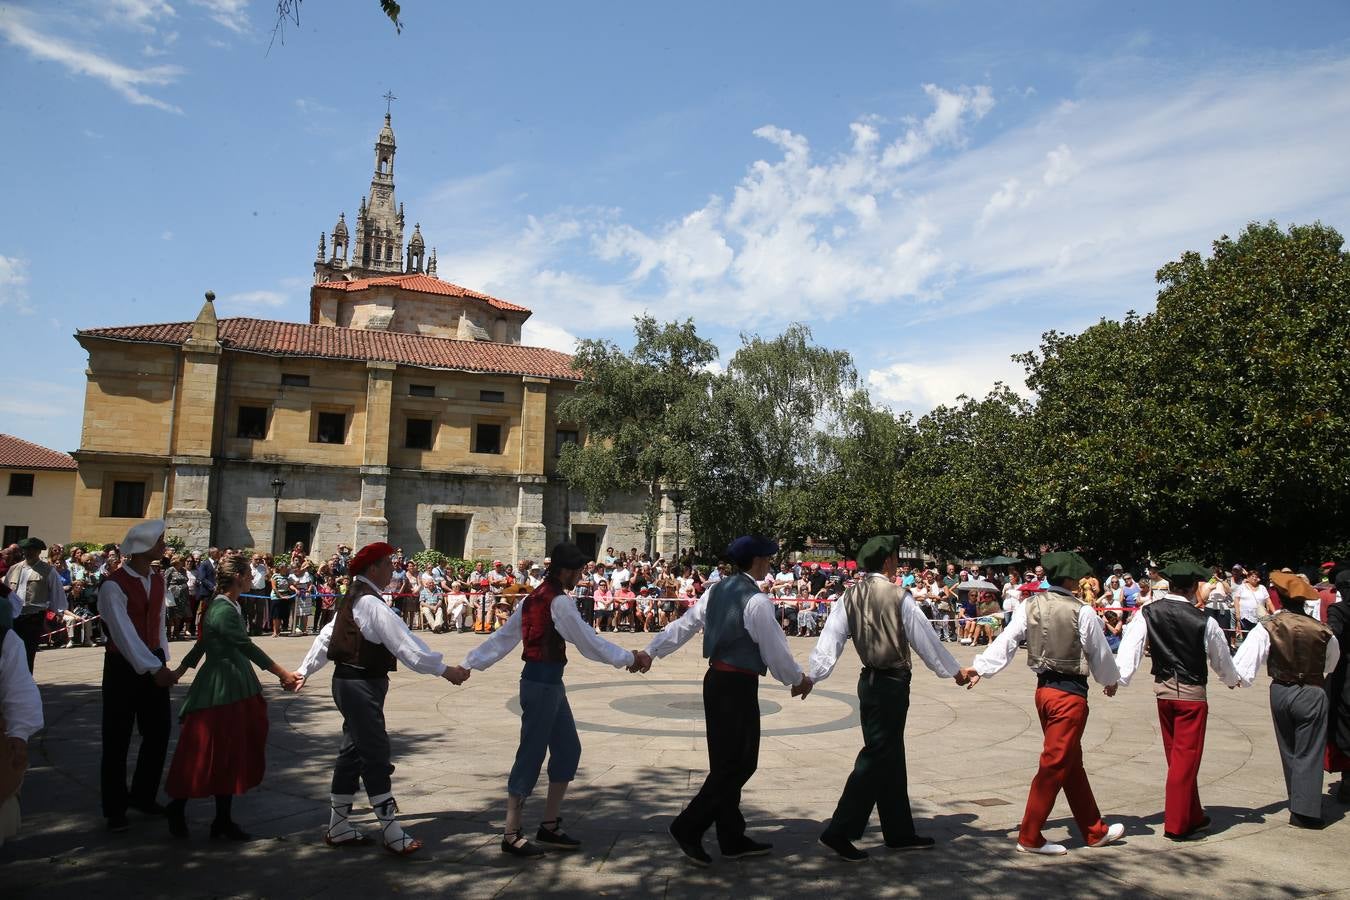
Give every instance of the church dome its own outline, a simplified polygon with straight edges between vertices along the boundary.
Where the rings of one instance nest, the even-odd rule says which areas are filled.
[[[395,141],[391,125],[390,115],[386,114],[383,127],[379,133],[377,140],[377,145],[384,145],[395,146]]]
[[[348,237],[348,230],[345,221],[345,213],[341,213],[338,221],[333,230],[334,237]]]
[[[425,249],[425,243],[423,237],[420,232],[420,223],[415,224],[414,231],[409,244],[410,250],[417,252]]]

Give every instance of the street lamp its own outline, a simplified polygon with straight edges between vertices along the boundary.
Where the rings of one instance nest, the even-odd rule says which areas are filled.
[[[682,487],[677,485],[670,488],[667,493],[675,509],[676,523],[676,545],[675,562],[678,570],[682,563],[681,556],[681,518],[685,496]]]
[[[270,484],[274,497],[274,510],[272,535],[273,537],[273,553],[278,552],[277,545],[279,518],[279,502],[283,494],[286,482],[279,477],[273,479]]]

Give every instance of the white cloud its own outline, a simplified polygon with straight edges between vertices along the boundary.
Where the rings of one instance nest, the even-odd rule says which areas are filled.
[[[941,404],[951,404],[961,395],[982,399],[999,380],[1019,394],[1029,396],[1022,367],[986,345],[975,344],[970,353],[945,348],[939,353],[931,353],[920,347],[914,347],[906,360],[866,371],[864,378],[871,395],[896,409],[909,409],[921,414]]]
[[[1071,181],[1081,168],[1074,159],[1070,148],[1065,144],[1061,144],[1056,148],[1048,152],[1046,157],[1047,165],[1041,181],[1048,187],[1055,187]]]
[[[160,238],[165,241],[169,241],[173,240],[174,236],[174,232],[170,230],[166,230],[161,233]]]
[[[184,71],[176,65],[159,65],[139,68],[122,64],[91,49],[84,48],[32,28],[18,11],[10,7],[0,7],[0,33],[13,45],[25,50],[36,60],[56,63],[73,74],[87,76],[102,81],[133,104],[149,106],[173,113],[182,113],[180,108],[144,93],[140,88],[144,86],[164,86],[172,84]]]
[[[993,90],[985,84],[974,88],[962,87],[955,91],[949,91],[933,84],[924,84],[923,89],[934,105],[934,110],[922,122],[912,125],[904,137],[890,145],[880,160],[885,167],[896,167],[911,164],[931,152],[934,148],[945,145],[963,146],[965,142],[965,129],[967,125],[984,117],[994,106]]]
[[[231,307],[239,307],[247,309],[274,308],[284,306],[291,298],[290,294],[280,291],[263,289],[248,291],[227,295],[217,302],[217,309],[228,315]]]
[[[251,24],[247,12],[248,0],[192,0],[193,5],[204,9],[211,20],[237,34],[247,34],[251,29]]]
[[[27,261],[17,257],[0,255],[0,307],[15,307],[24,312],[28,307],[28,299],[27,286],[29,281]]]
[[[175,17],[176,12],[172,6],[163,0],[104,0],[101,4],[104,19],[110,23],[126,26],[148,32],[154,32],[159,21]]]
[[[562,327],[533,317],[524,323],[522,330],[522,343],[529,346],[543,347],[570,354],[574,352],[578,337]]]

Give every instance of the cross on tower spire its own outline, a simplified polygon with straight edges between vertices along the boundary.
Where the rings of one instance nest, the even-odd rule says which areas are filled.
[[[383,99],[386,99],[386,117],[389,117],[391,112],[391,104],[393,101],[399,99],[388,90],[384,96],[383,94]]]

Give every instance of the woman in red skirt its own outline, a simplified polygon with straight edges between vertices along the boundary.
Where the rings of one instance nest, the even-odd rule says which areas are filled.
[[[250,839],[231,819],[232,798],[261,783],[264,771],[268,716],[260,685],[252,669],[252,664],[277,676],[284,688],[294,691],[300,677],[276,664],[250,640],[238,599],[252,577],[244,557],[235,555],[223,558],[218,569],[217,588],[219,592],[207,610],[198,641],[177,670],[178,677],[205,657],[201,672],[193,679],[180,713],[182,725],[166,787],[172,801],[167,809],[170,832],[181,839],[188,836],[185,813],[187,799],[215,797],[216,815],[210,830],[212,838]]]

